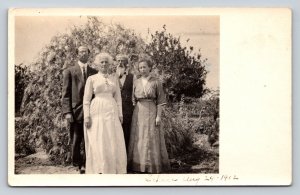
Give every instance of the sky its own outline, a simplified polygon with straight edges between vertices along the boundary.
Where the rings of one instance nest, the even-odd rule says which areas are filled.
[[[165,24],[168,32],[176,36],[180,36],[183,45],[195,47],[194,51],[200,50],[203,58],[207,58],[207,69],[209,72],[207,75],[206,86],[213,89],[217,89],[219,86],[219,80],[220,32],[220,22],[218,16],[107,16],[103,17],[100,17],[103,22],[108,23],[119,23],[128,28],[132,29],[143,38],[147,38],[148,31],[153,32],[157,30],[162,30],[162,26]],[[87,21],[87,17],[71,16],[17,16],[15,22],[15,64],[29,64],[35,61],[38,56],[39,51],[49,42],[53,36],[67,32],[73,25],[78,26],[82,25]]]

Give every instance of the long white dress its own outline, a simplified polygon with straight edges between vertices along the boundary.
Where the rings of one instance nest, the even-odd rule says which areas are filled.
[[[126,150],[123,132],[119,117],[122,116],[122,104],[119,83],[114,75],[109,75],[106,79],[103,74],[99,73],[98,74],[90,76],[87,80],[85,88],[83,103],[84,114],[84,118],[90,117],[91,121],[91,127],[88,129],[84,126],[84,133],[86,157],[86,174],[110,173],[108,174],[126,173],[127,161]],[[92,99],[93,94],[96,96]]]

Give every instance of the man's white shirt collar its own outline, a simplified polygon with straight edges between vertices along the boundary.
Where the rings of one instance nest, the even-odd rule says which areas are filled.
[[[78,63],[81,69],[84,68],[86,69],[87,67],[87,63],[85,63],[85,64],[80,61],[78,61]]]

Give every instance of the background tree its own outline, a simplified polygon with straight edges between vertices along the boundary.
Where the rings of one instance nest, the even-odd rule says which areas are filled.
[[[175,37],[171,34],[167,32],[165,24],[162,31],[157,31],[153,34],[151,34],[151,41],[146,47],[146,52],[151,55],[155,63],[165,87],[170,100],[173,101],[180,101],[182,95],[189,97],[199,98],[207,92],[207,90],[205,87],[205,83],[207,71],[205,69],[205,64],[207,59],[202,59],[200,49],[198,53],[194,52],[194,48],[191,46],[188,48],[181,45],[180,37]]]
[[[18,116],[21,106],[23,97],[25,89],[29,82],[31,78],[31,73],[29,72],[29,68],[23,64],[18,64],[20,65],[15,65],[15,112]]]

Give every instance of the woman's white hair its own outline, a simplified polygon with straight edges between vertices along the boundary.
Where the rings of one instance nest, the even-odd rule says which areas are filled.
[[[110,65],[113,64],[113,60],[112,56],[108,53],[102,52],[104,53],[100,53],[96,55],[94,59],[94,63],[97,64],[97,62],[101,59],[105,58],[109,60],[108,61]]]

